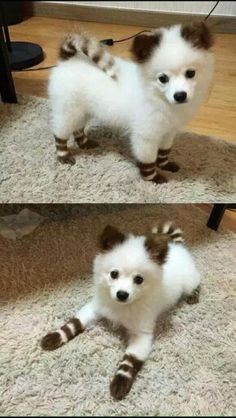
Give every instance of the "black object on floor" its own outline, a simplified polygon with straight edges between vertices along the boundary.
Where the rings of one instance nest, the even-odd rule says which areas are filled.
[[[19,70],[31,67],[38,64],[44,60],[44,54],[42,49],[40,45],[33,43],[29,42],[25,42],[19,41],[11,42],[8,27],[8,25],[13,25],[22,22],[23,18],[21,14],[21,1],[10,2],[2,1],[0,3],[2,17],[2,21],[1,23],[3,27],[8,51],[9,57],[10,66],[12,70]]]
[[[42,48],[38,45],[33,43],[27,42],[15,41],[17,42],[11,42],[11,50],[7,52],[9,53],[9,58],[10,66],[12,70],[19,70],[31,67],[38,64],[44,60],[44,56]]]
[[[217,231],[218,228],[223,217],[225,210],[230,209],[236,209],[236,204],[214,204],[214,206],[211,213],[207,223],[207,226],[212,229],[216,231]]]

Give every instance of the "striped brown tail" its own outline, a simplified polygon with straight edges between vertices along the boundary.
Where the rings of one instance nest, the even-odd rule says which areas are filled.
[[[117,79],[117,70],[115,65],[115,61],[111,54],[108,53],[104,45],[101,45],[97,40],[87,36],[86,34],[80,33],[73,33],[67,35],[62,42],[60,47],[59,56],[61,60],[67,60],[75,56],[81,56],[85,55],[103,71],[109,76],[114,79]]]
[[[177,243],[183,243],[184,241],[182,229],[174,227],[172,223],[170,222],[166,222],[155,226],[153,226],[151,232],[155,235],[157,234],[162,235],[166,235],[169,237],[170,241]]]
[[[58,330],[54,332],[50,333],[49,333],[42,338],[41,342],[41,346],[43,350],[54,350],[58,348],[72,339],[76,336],[84,331],[84,328],[78,318],[72,318],[64,325]]]

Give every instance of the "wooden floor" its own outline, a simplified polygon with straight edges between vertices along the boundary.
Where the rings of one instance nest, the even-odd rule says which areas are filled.
[[[216,56],[216,67],[215,78],[212,91],[207,103],[204,104],[198,114],[190,124],[188,129],[197,133],[209,135],[216,137],[223,138],[231,142],[236,143],[236,35],[228,34],[217,34],[214,48]],[[10,27],[10,33],[12,40],[30,41],[38,43],[42,46],[46,56],[45,60],[37,67],[52,65],[56,63],[59,43],[65,33],[76,30],[81,27],[88,31],[99,39],[110,38],[117,39],[132,35],[144,28],[137,26],[127,26],[88,22],[82,22],[60,19],[33,17],[19,24]],[[26,95],[33,95],[46,97],[46,90],[49,71],[45,70],[43,71],[38,71],[14,73],[14,78],[16,86],[17,92]],[[130,41],[117,44],[110,48],[110,52],[121,57],[129,57],[129,53]]]

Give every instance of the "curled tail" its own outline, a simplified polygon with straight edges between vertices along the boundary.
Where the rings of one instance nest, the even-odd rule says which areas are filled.
[[[82,33],[73,33],[67,35],[62,42],[60,47],[59,56],[61,60],[67,60],[75,56],[81,57],[84,55],[88,57],[99,68],[109,76],[114,79],[117,79],[117,70],[114,59],[111,54],[107,53],[105,46],[101,45],[96,39],[91,38],[86,35]]]
[[[175,243],[183,243],[184,241],[182,229],[174,227],[172,223],[170,222],[166,222],[155,226],[153,226],[151,232],[155,235],[167,235],[170,241],[174,242]]]

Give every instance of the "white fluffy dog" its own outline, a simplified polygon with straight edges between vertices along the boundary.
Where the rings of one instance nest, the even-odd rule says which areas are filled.
[[[93,270],[94,278],[94,292],[92,300],[77,312],[76,316],[57,331],[47,334],[41,341],[42,348],[46,350],[54,350],[84,331],[90,324],[104,317],[116,324],[124,326],[128,332],[129,342],[123,359],[110,385],[111,394],[116,399],[122,399],[130,390],[136,375],[151,351],[155,325],[157,319],[160,314],[173,306],[184,296],[188,303],[198,303],[200,276],[190,253],[183,243],[182,232],[179,228],[174,228],[169,222],[154,228],[147,236],[135,236],[131,234],[126,235],[113,227],[107,225],[100,238],[101,252],[95,257]]]
[[[56,143],[58,159],[62,162],[74,164],[75,160],[67,146],[67,141],[73,133],[79,145],[85,146],[87,127],[93,121],[100,125],[125,130],[130,140],[132,152],[143,178],[158,183],[168,181],[159,173],[158,168],[174,172],[180,167],[175,163],[167,160],[176,133],[191,120],[207,93],[213,74],[214,58],[210,48],[212,44],[212,36],[203,22],[183,26],[179,25],[155,30],[149,34],[136,36],[131,49],[135,61],[112,57],[98,41],[81,34],[73,34],[67,37],[61,45],[59,63],[52,71],[49,82],[49,93],[52,128]]]

